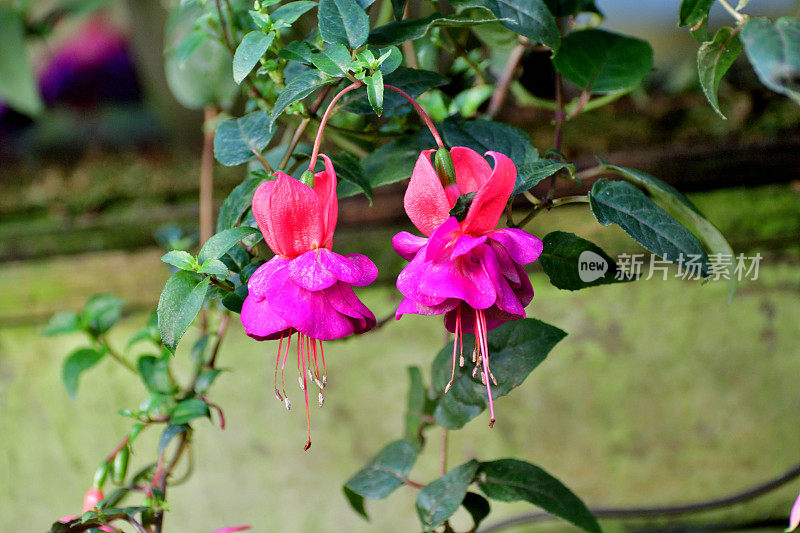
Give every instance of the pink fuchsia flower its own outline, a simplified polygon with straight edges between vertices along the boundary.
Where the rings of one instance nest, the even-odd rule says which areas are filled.
[[[790,513],[790,522],[789,527],[785,530],[787,533],[795,530],[800,524],[800,493],[794,503]]]
[[[352,286],[366,286],[377,278],[377,268],[366,256],[359,254],[340,255],[331,251],[333,237],[338,215],[335,172],[329,157],[323,155],[325,170],[315,174],[313,188],[282,172],[276,172],[276,179],[261,184],[253,196],[252,210],[257,223],[268,245],[276,255],[256,270],[248,282],[249,293],[243,304],[241,318],[247,334],[258,340],[279,340],[275,371],[275,395],[290,409],[291,404],[285,392],[283,375],[293,336],[297,333],[296,350],[300,385],[304,392],[308,426],[308,440],[305,449],[310,447],[310,417],[308,409],[308,380],[313,381],[319,388],[319,406],[324,402],[322,391],[327,382],[322,342],[368,331],[376,325],[374,314],[354,295]],[[276,385],[279,365],[281,369],[281,393]],[[318,355],[323,369],[320,374]]]
[[[398,276],[397,286],[404,297],[396,312],[397,320],[404,314],[445,315],[445,327],[456,336],[453,354],[453,373],[445,391],[449,391],[455,371],[456,359],[464,366],[462,333],[475,334],[476,342],[472,357],[474,365],[473,378],[479,375],[486,387],[490,409],[490,428],[495,422],[491,383],[498,384],[489,367],[487,332],[508,321],[525,318],[525,306],[533,299],[533,289],[522,265],[535,261],[543,250],[542,241],[522,230],[510,228],[496,229],[516,182],[516,167],[508,157],[498,152],[486,152],[495,161],[494,169],[475,151],[465,147],[453,147],[450,153],[455,171],[455,183],[443,184],[429,159],[434,150],[423,151],[416,163],[404,200],[404,207],[411,221],[427,238],[400,231],[391,241],[396,251],[410,262]],[[450,214],[459,196],[475,193],[462,220]]]
[[[104,498],[104,495],[101,489],[92,486],[85,494],[82,510],[83,513],[94,510]],[[58,521],[63,523],[67,523],[79,517],[76,515],[61,517]],[[114,532],[115,530],[105,526],[101,526],[98,530],[105,532]]]

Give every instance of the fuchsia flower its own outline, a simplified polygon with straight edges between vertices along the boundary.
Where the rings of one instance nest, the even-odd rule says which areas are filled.
[[[396,251],[410,262],[399,275],[396,286],[405,297],[395,313],[398,320],[403,314],[444,315],[446,328],[456,336],[453,353],[453,377],[455,372],[457,349],[461,350],[460,365],[464,364],[462,334],[475,333],[476,343],[472,358],[474,363],[473,377],[480,376],[487,389],[490,412],[490,428],[495,421],[490,382],[497,383],[489,368],[487,338],[488,331],[508,321],[525,318],[525,306],[533,299],[533,289],[522,265],[535,261],[542,252],[543,244],[539,239],[520,229],[495,229],[516,182],[516,167],[508,157],[498,152],[486,152],[494,159],[494,169],[475,151],[465,147],[454,147],[450,152],[455,170],[455,183],[443,185],[430,160],[433,150],[423,151],[416,163],[404,200],[405,209],[411,221],[428,239],[401,231],[391,241]],[[458,196],[475,193],[462,221],[450,215]],[[452,377],[444,392],[450,391]]]
[[[248,282],[249,293],[242,307],[241,318],[247,334],[258,340],[279,340],[275,371],[275,395],[289,409],[291,404],[285,392],[283,374],[293,334],[297,334],[296,351],[300,385],[304,392],[309,430],[309,436],[306,448],[310,447],[310,416],[308,410],[308,379],[319,387],[319,406],[324,402],[322,391],[327,382],[322,341],[342,338],[370,330],[376,323],[374,315],[355,295],[351,286],[368,286],[377,276],[377,268],[368,258],[360,254],[340,255],[330,251],[338,215],[335,172],[329,157],[322,155],[325,165],[324,170],[315,174],[313,188],[280,171],[275,173],[277,179],[260,184],[253,197],[252,210],[257,223],[268,245],[276,255],[256,270]],[[282,354],[281,392],[277,388],[277,374]],[[319,371],[318,356],[322,363],[323,373]]]

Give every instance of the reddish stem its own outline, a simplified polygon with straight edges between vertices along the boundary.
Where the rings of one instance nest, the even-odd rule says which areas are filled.
[[[335,95],[329,104],[321,120],[314,143],[309,166],[309,171],[313,172],[319,152],[319,150],[322,138],[322,134],[333,108],[339,99],[345,94],[362,86],[364,82],[356,81],[350,85],[341,90],[337,95]]]
[[[392,85],[385,85],[384,88],[391,90],[399,94],[409,101],[426,124],[433,136],[436,142],[438,147],[444,147],[444,144],[430,117],[414,99],[408,94],[402,90]]]

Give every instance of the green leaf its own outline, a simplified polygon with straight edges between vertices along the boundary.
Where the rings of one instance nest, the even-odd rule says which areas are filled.
[[[183,50],[183,39],[197,39],[190,35],[196,31],[196,22],[208,12],[196,2],[187,2],[172,11],[166,24],[165,49],[165,72],[169,88],[178,101],[184,106],[191,109],[201,109],[208,105],[219,105],[224,108],[230,107],[241,90],[232,79],[232,58],[229,50],[219,40],[208,38],[192,44],[193,50],[187,57]]]
[[[342,487],[346,498],[352,509],[366,520],[369,521],[369,517],[365,510],[364,503],[364,497],[357,493],[351,490],[346,486]]]
[[[275,34],[271,32],[267,34],[260,30],[255,30],[246,34],[236,49],[232,63],[234,81],[239,84],[247,77],[267,51],[274,40]]]
[[[205,417],[209,419],[211,415],[208,404],[199,398],[189,398],[179,402],[172,411],[170,415],[170,423],[174,425],[180,425],[187,424],[197,418]]]
[[[270,18],[274,21],[280,21],[286,24],[291,25],[296,21],[304,14],[318,5],[317,2],[305,0],[291,2],[279,7],[275,11],[270,14]]]
[[[177,386],[171,376],[168,361],[149,355],[143,355],[137,361],[137,369],[145,386],[151,393],[167,395],[171,394],[177,390]]]
[[[25,36],[25,24],[21,16],[9,7],[0,5],[0,100],[12,108],[24,114],[33,115],[38,115],[44,108],[38,88],[34,71],[29,58]]]
[[[471,516],[474,524],[473,531],[477,530],[480,523],[490,514],[490,504],[484,497],[476,493],[471,492],[467,492],[462,503],[462,504]]]
[[[715,111],[724,119],[726,119],[720,109],[718,101],[718,89],[721,79],[742,51],[742,46],[736,30],[729,27],[723,27],[717,33],[712,41],[703,43],[698,50],[698,69],[700,84],[707,99]]]
[[[375,113],[379,116],[383,113],[384,91],[384,85],[382,72],[378,70],[371,75],[365,78],[368,99]]]
[[[340,152],[330,157],[336,170],[339,181],[337,187],[337,196],[341,198],[355,194],[362,191],[369,200],[371,205],[373,198],[373,194],[371,185],[365,174],[359,158],[348,152]]]
[[[661,205],[666,211],[694,234],[711,254],[733,257],[734,251],[724,236],[699,210],[687,197],[668,184],[644,172],[637,170],[610,164],[601,160],[605,167],[616,172],[623,177],[644,187]],[[735,265],[732,260],[727,268],[728,288],[728,304],[737,290],[737,277],[734,272]]]
[[[45,336],[55,336],[79,331],[83,331],[83,325],[77,313],[70,311],[63,311],[55,314],[50,320],[47,326],[43,329],[42,334]]]
[[[358,48],[365,43],[369,34],[369,18],[365,12],[355,0],[320,0],[318,14],[320,35],[325,42],[338,43],[348,46],[352,49]]]
[[[228,166],[233,166],[245,163],[260,153],[267,146],[273,135],[272,125],[267,111],[256,111],[239,118],[226,120],[217,127],[214,143],[214,155],[221,164]]]
[[[575,172],[575,165],[572,163],[560,161],[553,159],[542,159],[534,158],[523,165],[518,166],[517,182],[511,195],[516,195],[532,188],[545,179],[555,174],[565,168],[569,169],[571,174]]]
[[[401,66],[403,59],[402,53],[400,51],[396,46],[391,46],[388,48],[383,48],[379,50],[380,57],[379,59],[381,62],[379,68],[384,75],[390,74],[396,70]]]
[[[259,229],[245,226],[241,226],[225,230],[212,236],[202,247],[198,255],[198,261],[202,264],[211,259],[218,259],[239,242],[243,239],[259,231]]]
[[[617,224],[637,242],[651,252],[665,259],[675,263],[687,258],[695,257],[699,262],[702,277],[708,276],[710,266],[708,258],[699,240],[686,228],[662,208],[657,205],[634,186],[627,182],[600,179],[594,185],[589,193],[591,209],[597,220],[603,225]]]
[[[541,508],[551,514],[567,521],[582,529],[594,533],[600,533],[601,529],[595,518],[583,502],[558,480],[537,466],[514,459],[502,459],[495,461],[481,463],[479,474],[479,488],[490,498],[505,502],[527,501]]]
[[[73,351],[65,360],[62,367],[62,380],[67,392],[72,399],[75,399],[79,382],[79,378],[82,373],[95,365],[102,359],[106,352],[88,348],[83,348]]]
[[[682,0],[679,13],[679,26],[694,26],[707,18],[714,0]]]
[[[253,194],[260,184],[267,180],[262,177],[249,177],[235,187],[224,201],[220,209],[217,221],[216,231],[219,232],[236,227],[245,211],[251,206]]]
[[[576,290],[599,285],[633,280],[629,276],[616,277],[620,270],[614,260],[598,246],[587,240],[570,233],[559,231],[549,233],[543,240],[544,249],[539,259],[539,263],[555,287],[566,290]]]
[[[196,269],[197,263],[194,257],[190,253],[180,250],[173,250],[168,252],[161,257],[161,261],[182,270],[188,270],[192,271]]]
[[[206,260],[201,266],[198,273],[212,275],[224,279],[230,274],[229,269],[224,262],[218,259],[211,258]]]
[[[501,22],[504,26],[528,38],[532,41],[548,46],[555,51],[559,50],[560,42],[560,33],[554,17],[542,0],[497,0],[497,17],[511,20]]]
[[[285,110],[290,105],[303,99],[324,85],[337,81],[336,79],[332,79],[320,71],[312,70],[308,70],[292,78],[286,85],[279,95],[276,101],[268,120],[268,126],[271,130],[277,119]]]
[[[472,149],[483,155],[488,151],[500,151],[512,159],[516,166],[519,174],[526,175],[532,168],[529,163],[538,159],[538,151],[532,146],[527,134],[521,130],[506,124],[485,120],[466,122],[454,119],[449,119],[440,125],[440,132],[448,146],[464,146]]]
[[[426,413],[426,405],[427,401],[426,392],[422,377],[421,370],[415,366],[411,366],[407,368],[409,379],[409,389],[407,399],[407,406],[405,426],[405,440],[413,445],[419,450],[422,448],[423,441],[421,432],[423,425],[423,417]]]
[[[312,51],[308,43],[301,41],[292,41],[279,50],[277,54],[280,57],[287,60],[305,64],[312,64]]]
[[[344,77],[350,69],[351,59],[351,55],[344,45],[337,43],[333,43],[320,52],[311,56],[311,61],[318,69],[331,76],[338,77]]]
[[[613,171],[626,179],[643,187],[652,195],[657,199],[663,202],[671,203],[672,200],[676,200],[681,203],[687,208],[700,214],[698,208],[682,193],[672,186],[661,180],[642,171],[612,164],[598,157],[598,161],[607,169]]]
[[[242,306],[248,294],[248,289],[246,283],[236,288],[236,290],[225,295],[222,299],[222,303],[225,308],[237,313],[241,313]]]
[[[345,488],[366,498],[375,499],[381,499],[385,498],[404,483],[404,480],[416,461],[417,457],[417,450],[410,444],[402,439],[391,443],[385,447],[345,484]]]
[[[199,30],[195,30],[186,35],[177,45],[172,53],[174,60],[178,62],[183,62],[187,60],[209,36],[205,31]]]
[[[362,165],[372,190],[380,186],[410,178],[414,165],[422,150],[436,146],[428,130],[423,130],[416,134],[395,140],[377,149],[362,160]],[[339,195],[340,198],[358,193],[358,188],[352,187],[344,195]]]
[[[447,79],[435,72],[424,70],[400,67],[385,77],[385,84],[397,87],[409,94],[412,98],[416,98],[424,92],[447,83]],[[373,114],[373,109],[369,102],[363,100],[367,90],[362,88],[352,92],[345,109],[358,114]],[[408,101],[401,95],[393,91],[389,91],[384,94],[383,108],[387,111],[404,105],[408,105]]]
[[[507,394],[514,388],[522,384],[526,378],[545,358],[552,348],[567,334],[561,330],[538,320],[529,318],[506,323],[488,333],[489,362],[491,370],[499,384],[492,387],[492,394],[495,399]],[[438,394],[442,395],[434,412],[434,418],[439,424],[449,429],[456,429],[461,427],[484,410],[487,404],[486,387],[479,381],[471,377],[471,368],[456,366],[452,388],[445,394],[444,389],[450,380],[453,364],[452,357],[454,344],[450,343],[439,352],[432,365],[432,381],[434,389]],[[472,335],[464,335],[465,354],[474,340]]]
[[[98,295],[90,298],[85,305],[82,314],[82,322],[88,326],[89,330],[97,334],[102,334],[106,332],[121,318],[122,310],[125,304],[124,301],[112,295]]]
[[[741,40],[748,58],[760,80],[764,85],[773,90],[789,97],[800,105],[800,19],[792,17],[784,17],[777,20],[774,24],[766,18],[749,18],[741,30]]]
[[[573,16],[583,12],[601,14],[594,1],[595,0],[544,0],[551,12],[556,17],[564,17]]]
[[[468,13],[445,15],[438,13],[434,13],[423,18],[393,21],[385,25],[376,28],[369,33],[369,43],[376,46],[386,46],[402,44],[403,42],[416,40],[423,37],[434,27],[463,27],[497,22],[498,18],[485,10],[474,10]]]
[[[416,501],[416,508],[422,524],[424,531],[431,531],[453,515],[459,508],[480,465],[477,461],[472,460],[452,470],[443,476],[420,489]]]
[[[169,350],[174,353],[176,347],[181,338],[199,312],[203,305],[210,282],[210,278],[186,271],[178,271],[169,278],[160,296],[158,307],[158,324],[161,335],[162,341]]]
[[[653,65],[653,52],[648,42],[599,29],[588,29],[571,33],[563,40],[561,48],[553,59],[554,66],[563,76],[574,83],[582,89],[595,93],[607,93],[630,88],[636,86],[647,76]]]
[[[203,394],[207,392],[216,379],[224,370],[217,368],[212,368],[214,369],[205,370],[199,374],[198,378],[196,379],[194,389],[196,393]]]
[[[158,455],[163,454],[167,447],[174,438],[190,430],[190,427],[186,425],[169,424],[164,429],[159,439],[158,450]]]

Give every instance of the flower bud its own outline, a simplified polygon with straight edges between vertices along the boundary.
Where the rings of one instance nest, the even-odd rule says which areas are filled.
[[[112,474],[112,480],[115,484],[120,485],[124,483],[127,472],[130,450],[129,446],[126,445],[118,451],[114,458],[111,472]]]
[[[86,492],[83,505],[82,512],[86,512],[95,509],[100,502],[104,499],[104,494],[99,488],[93,487]]]
[[[93,478],[93,482],[92,486],[98,490],[102,488],[105,483],[107,475],[108,474],[110,465],[106,462],[104,462],[99,465],[94,474]]]
[[[443,186],[443,188],[456,183],[455,170],[453,160],[448,150],[441,146],[436,152],[434,160],[437,174]]]
[[[315,184],[315,179],[314,174],[311,170],[306,170],[302,175],[300,181],[304,184],[312,188],[313,188]]]

